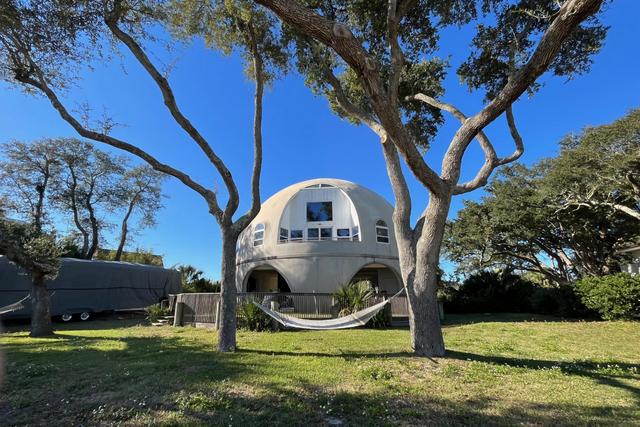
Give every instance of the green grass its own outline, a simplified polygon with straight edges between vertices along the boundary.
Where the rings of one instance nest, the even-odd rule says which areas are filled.
[[[451,316],[444,330],[449,357],[433,360],[411,356],[407,329],[374,330],[364,329],[320,332],[238,333],[239,351],[234,354],[216,354],[214,332],[191,328],[151,327],[133,321],[77,323],[62,326],[55,339],[29,339],[24,331],[10,331],[0,337],[7,361],[6,383],[0,391],[0,424],[73,425],[271,425],[302,426],[325,425],[332,416],[349,425],[640,425],[640,322],[567,322],[523,316]]]

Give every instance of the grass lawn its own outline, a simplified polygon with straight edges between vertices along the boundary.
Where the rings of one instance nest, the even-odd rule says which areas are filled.
[[[444,330],[449,357],[434,360],[412,357],[409,347],[409,334],[407,329],[263,333],[239,332],[239,351],[234,354],[217,354],[214,350],[215,333],[201,329],[145,326],[138,320],[61,324],[57,337],[49,339],[29,339],[24,331],[10,331],[0,337],[7,361],[6,383],[0,391],[0,425],[269,425],[303,426],[326,425],[332,417],[343,421],[345,425],[640,425],[640,322],[564,322],[557,319],[509,315],[449,317]]]

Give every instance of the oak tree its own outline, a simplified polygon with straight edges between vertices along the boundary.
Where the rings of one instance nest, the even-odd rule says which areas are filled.
[[[588,70],[592,55],[599,50],[606,31],[595,17],[604,0],[514,0],[446,0],[442,1],[420,0],[255,0],[280,18],[283,26],[275,30],[289,36],[298,67],[313,90],[326,96],[337,113],[355,123],[366,125],[379,137],[395,197],[394,227],[400,256],[401,274],[408,295],[412,346],[418,355],[441,356],[445,354],[436,299],[438,264],[447,215],[453,197],[482,187],[496,168],[514,161],[522,155],[525,146],[516,128],[512,105],[521,95],[538,89],[537,79],[546,72],[570,77]],[[476,27],[469,55],[456,72],[471,90],[483,90],[487,101],[479,111],[469,114],[440,99],[444,94],[443,79],[446,73],[447,58],[440,56],[438,42],[444,28],[472,24]],[[446,150],[439,169],[427,163],[424,155],[442,119],[442,112],[453,115],[461,123]],[[501,115],[505,116],[515,147],[511,154],[501,157],[483,130]],[[411,196],[401,168],[401,158],[429,194],[429,202],[415,223],[411,222]],[[475,138],[486,155],[474,178],[460,183],[463,156]]]

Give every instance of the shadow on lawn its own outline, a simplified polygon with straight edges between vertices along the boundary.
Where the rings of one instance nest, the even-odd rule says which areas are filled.
[[[7,388],[10,405],[0,409],[0,418],[10,424],[55,425],[108,425],[118,423],[133,425],[161,423],[168,414],[174,414],[170,425],[268,425],[305,426],[326,425],[329,417],[339,418],[349,425],[509,425],[516,424],[559,425],[632,423],[637,409],[603,405],[595,407],[561,403],[539,404],[514,399],[503,401],[484,394],[479,397],[450,399],[429,393],[413,392],[381,382],[355,391],[343,391],[340,386],[320,386],[304,378],[283,382],[272,379],[289,361],[266,358],[262,356],[366,358],[415,357],[410,353],[372,353],[348,352],[333,354],[242,349],[234,354],[219,354],[214,351],[214,343],[204,343],[189,336],[113,337],[88,337],[66,334],[57,343],[61,348],[23,343],[8,346],[8,374],[10,379]],[[532,369],[542,369],[557,366],[571,374],[589,376],[604,384],[625,388],[637,395],[639,389],[619,382],[614,376],[597,374],[597,365],[488,356],[452,351],[448,357]],[[617,364],[629,369],[637,365]],[[362,379],[363,386],[371,381]]]
[[[624,383],[621,379],[638,379],[640,375],[640,364],[633,364],[614,361],[603,363],[584,361],[557,361],[485,355],[463,352],[452,350],[448,350],[445,358],[480,362],[489,364],[534,370],[542,370],[559,369],[566,374],[587,377],[591,378],[602,384],[629,391],[640,401],[640,387]],[[419,358],[411,352],[394,352],[376,353],[354,352],[329,353],[280,351],[249,349],[242,348],[238,352],[277,356],[306,356],[322,358],[339,358],[347,360],[368,359],[411,358]],[[436,364],[443,359],[430,359]]]
[[[640,387],[627,384],[621,381],[621,379],[636,379],[640,378],[640,364],[635,364],[613,361],[599,363],[587,361],[555,361],[497,356],[482,355],[471,353],[452,350],[447,350],[447,357],[460,360],[465,360],[474,361],[498,365],[536,370],[551,369],[559,369],[565,374],[581,376],[592,378],[602,384],[626,390],[630,392],[640,401]]]

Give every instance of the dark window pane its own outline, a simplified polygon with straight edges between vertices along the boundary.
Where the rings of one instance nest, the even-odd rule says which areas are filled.
[[[264,235],[264,231],[258,231],[254,233],[254,239],[256,240],[263,239]]]
[[[302,239],[303,237],[303,230],[291,230],[290,238],[293,240],[294,239]]]
[[[307,221],[310,222],[328,221],[332,221],[332,202],[308,202],[307,205]]]
[[[322,240],[331,240],[332,236],[332,228],[321,228],[321,236]]]
[[[337,236],[340,237],[349,237],[350,235],[350,230],[347,228],[340,228],[342,229],[337,229]]]
[[[308,228],[307,231],[307,239],[310,240],[318,240],[319,238],[319,229],[317,228]]]
[[[388,237],[388,230],[389,229],[385,228],[378,227],[376,228],[377,236],[383,236]]]
[[[261,239],[259,240],[254,240],[254,246],[259,246],[263,244],[263,240]]]
[[[377,242],[384,243],[389,243],[389,238],[387,237],[378,236],[377,238]]]

